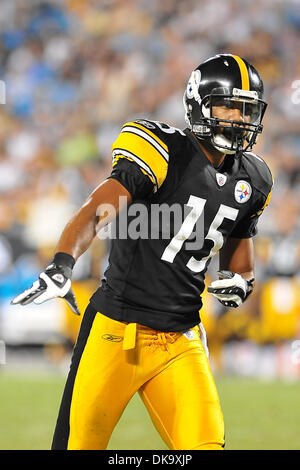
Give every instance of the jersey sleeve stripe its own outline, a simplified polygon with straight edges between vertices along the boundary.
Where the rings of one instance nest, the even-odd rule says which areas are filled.
[[[124,155],[120,154],[116,154],[113,160],[113,164],[112,165],[113,167],[117,165],[120,159],[125,159],[132,162],[134,161],[131,157],[127,157]],[[143,173],[150,179],[154,186],[154,192],[156,192],[156,189],[155,182],[152,176],[145,170],[140,166],[139,167],[140,171]]]
[[[142,160],[136,155],[129,151],[121,148],[115,148],[112,153],[113,157],[113,165],[118,162],[116,160],[123,156],[128,159],[132,160],[140,166],[147,174],[151,180],[154,184],[155,188],[156,191],[158,187],[157,179],[149,166]]]
[[[141,130],[145,133],[150,137],[156,141],[167,153],[168,151],[168,147],[159,137],[144,126],[136,122],[129,122],[125,124],[124,124],[123,128],[127,126],[135,127],[136,128]]]
[[[250,218],[254,218],[253,217],[261,215],[264,210],[268,205],[269,204],[272,193],[273,185],[268,195],[264,204],[261,209],[250,217]]]
[[[158,189],[162,184],[166,178],[168,167],[168,162],[157,148],[149,140],[149,136],[145,137],[135,132],[127,132],[124,130],[119,135],[117,139],[112,146],[112,152],[122,153],[131,156],[140,166],[148,171],[148,173],[155,177],[155,183]]]
[[[272,193],[273,185],[268,195],[264,205],[263,206],[261,210],[263,211],[268,205],[269,204]]]
[[[164,149],[158,141],[145,132],[145,131],[135,127],[136,126],[126,126],[122,129],[121,133],[126,132],[130,132],[134,134],[138,135],[148,141],[162,156],[166,161],[167,163],[169,160],[169,156],[168,152]]]

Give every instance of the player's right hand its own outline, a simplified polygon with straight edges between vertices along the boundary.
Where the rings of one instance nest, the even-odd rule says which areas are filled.
[[[248,288],[248,284],[246,280],[240,274],[229,271],[223,270],[218,272],[219,276],[219,280],[213,281],[207,290],[209,292],[221,302],[224,306],[229,307],[237,308],[243,303],[247,296]]]
[[[40,304],[48,300],[59,297],[64,298],[74,313],[80,316],[80,314],[74,293],[72,289],[71,283],[72,267],[61,263],[61,257],[57,259],[60,261],[59,265],[54,258],[53,262],[40,274],[38,280],[34,282],[32,286],[15,297],[11,302],[12,305],[20,304],[21,305],[27,305],[33,302],[36,304]]]

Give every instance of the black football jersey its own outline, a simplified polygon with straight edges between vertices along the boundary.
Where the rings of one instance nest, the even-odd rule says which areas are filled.
[[[201,295],[204,289],[205,273],[211,260],[224,245],[228,237],[243,238],[253,237],[257,231],[257,220],[269,201],[273,183],[272,176],[266,163],[255,154],[246,152],[239,158],[228,154],[219,168],[214,167],[189,129],[179,130],[162,123],[145,120],[138,120],[124,125],[112,147],[113,167],[110,177],[118,180],[131,194],[132,202],[116,220],[115,236],[110,242],[109,264],[100,287],[91,298],[92,305],[100,312],[118,321],[135,322],[162,331],[183,331],[199,323],[202,304]],[[124,223],[129,232],[124,234]],[[123,225],[119,222],[122,217]]]

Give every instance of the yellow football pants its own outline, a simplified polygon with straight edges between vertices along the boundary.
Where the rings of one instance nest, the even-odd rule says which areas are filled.
[[[121,323],[96,312],[90,305],[86,312],[74,352],[71,367],[62,402],[52,446],[53,449],[76,449],[89,450],[106,449],[111,435],[127,404],[135,393],[139,393],[157,430],[170,449],[222,449],[224,445],[224,424],[218,396],[207,358],[201,342],[198,327],[191,329],[188,334],[178,333],[162,333],[140,325]]]

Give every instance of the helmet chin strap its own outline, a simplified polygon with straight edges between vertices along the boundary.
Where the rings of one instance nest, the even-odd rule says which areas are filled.
[[[233,144],[232,141],[222,134],[216,134],[211,137],[211,144],[219,151],[226,154],[236,154],[236,156],[241,156],[242,153],[244,149],[244,140],[243,138],[238,136],[237,135],[236,140]]]
[[[231,141],[224,136],[220,134],[214,136],[212,136],[210,140],[211,140],[211,144],[219,151],[226,154],[235,154],[237,149],[233,148],[232,149]]]
[[[235,154],[236,154],[236,158],[237,158],[241,157],[244,149],[244,140],[241,138],[237,138],[237,148]]]

